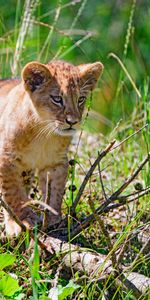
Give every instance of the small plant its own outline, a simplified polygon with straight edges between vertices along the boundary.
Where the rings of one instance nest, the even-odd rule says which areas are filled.
[[[48,298],[41,298],[41,300],[52,299],[50,300],[55,300],[55,299],[59,300],[63,300],[67,299],[68,296],[72,295],[74,291],[80,288],[80,286],[76,284],[75,284],[71,279],[67,285],[63,287],[62,285],[58,285],[54,288],[51,289],[49,293]]]
[[[16,260],[15,256],[5,253],[4,254],[0,254],[0,296],[2,300],[4,296],[5,297],[13,297],[13,299],[18,299],[17,296],[15,297],[15,293],[17,295],[17,292],[21,293],[22,288],[19,286],[18,281],[17,279],[13,278],[14,274],[13,275],[8,273],[4,271],[5,268],[9,266],[12,266]]]

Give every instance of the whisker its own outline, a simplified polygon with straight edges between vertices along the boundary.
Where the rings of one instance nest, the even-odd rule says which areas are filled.
[[[44,138],[46,136],[47,132],[52,131],[50,130],[54,128],[54,126],[50,126],[49,122],[48,124],[41,128],[40,129],[38,132],[37,131],[34,138],[37,140],[39,140],[43,137]]]
[[[42,131],[41,129],[41,131],[38,138],[39,139],[43,137],[46,137],[47,133],[52,131],[54,127],[55,126],[50,126],[48,123],[46,127],[45,125],[45,129],[44,127]]]
[[[52,129],[54,130],[49,131],[46,136],[47,140],[54,132],[55,134],[56,130],[60,127],[56,126],[56,127]]]
[[[38,121],[37,120],[35,124],[31,125],[32,130],[33,129],[41,125],[53,123],[55,122],[55,120],[53,121],[47,119],[47,120]]]

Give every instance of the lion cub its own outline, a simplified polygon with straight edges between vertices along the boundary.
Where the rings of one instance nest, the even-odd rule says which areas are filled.
[[[37,215],[25,204],[29,199],[23,183],[23,174],[32,170],[38,170],[39,180],[44,199],[46,192],[46,184],[47,172],[50,172],[51,196],[50,194],[49,205],[57,212],[55,214],[50,213],[49,218],[50,225],[57,222],[61,215],[61,206],[67,174],[68,165],[67,158],[68,147],[75,132],[81,120],[86,98],[89,92],[93,90],[99,77],[102,72],[103,66],[100,62],[75,66],[63,61],[52,61],[48,64],[44,64],[34,61],[27,64],[22,71],[22,80],[0,80],[0,188],[4,199],[20,219],[26,226],[31,227],[37,222]],[[5,210],[5,225],[7,234],[11,236],[19,233],[21,229],[10,217]]]

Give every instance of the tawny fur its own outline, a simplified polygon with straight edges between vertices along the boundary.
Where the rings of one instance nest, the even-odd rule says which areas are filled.
[[[32,62],[26,65],[22,73],[22,80],[0,80],[0,185],[2,194],[4,199],[11,207],[16,214],[25,225],[32,227],[37,221],[37,216],[29,207],[24,204],[29,200],[23,182],[23,171],[38,170],[41,189],[45,198],[46,180],[47,172],[50,172],[51,193],[49,201],[49,205],[57,212],[57,215],[50,214],[49,219],[50,224],[56,223],[61,215],[61,206],[67,175],[67,170],[68,166],[67,155],[68,148],[75,130],[78,126],[81,120],[84,107],[84,99],[92,89],[93,90],[100,75],[103,67],[101,63],[96,63],[77,66],[61,61],[53,61],[46,65],[41,64],[37,62]],[[9,216],[5,210],[5,224],[7,235],[18,235],[20,228]],[[61,96],[60,101],[56,102],[57,96]]]

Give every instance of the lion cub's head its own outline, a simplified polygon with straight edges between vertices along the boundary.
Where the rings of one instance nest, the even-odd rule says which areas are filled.
[[[24,68],[22,73],[22,77],[26,91],[28,92],[32,100],[35,107],[43,121],[49,122],[50,127],[52,132],[62,135],[72,135],[77,127],[81,120],[85,102],[87,96],[89,92],[93,90],[101,74],[103,69],[103,65],[99,62],[94,63],[90,64],[86,64],[75,66],[66,62],[62,61],[52,61],[46,65],[35,61],[27,64]]]

